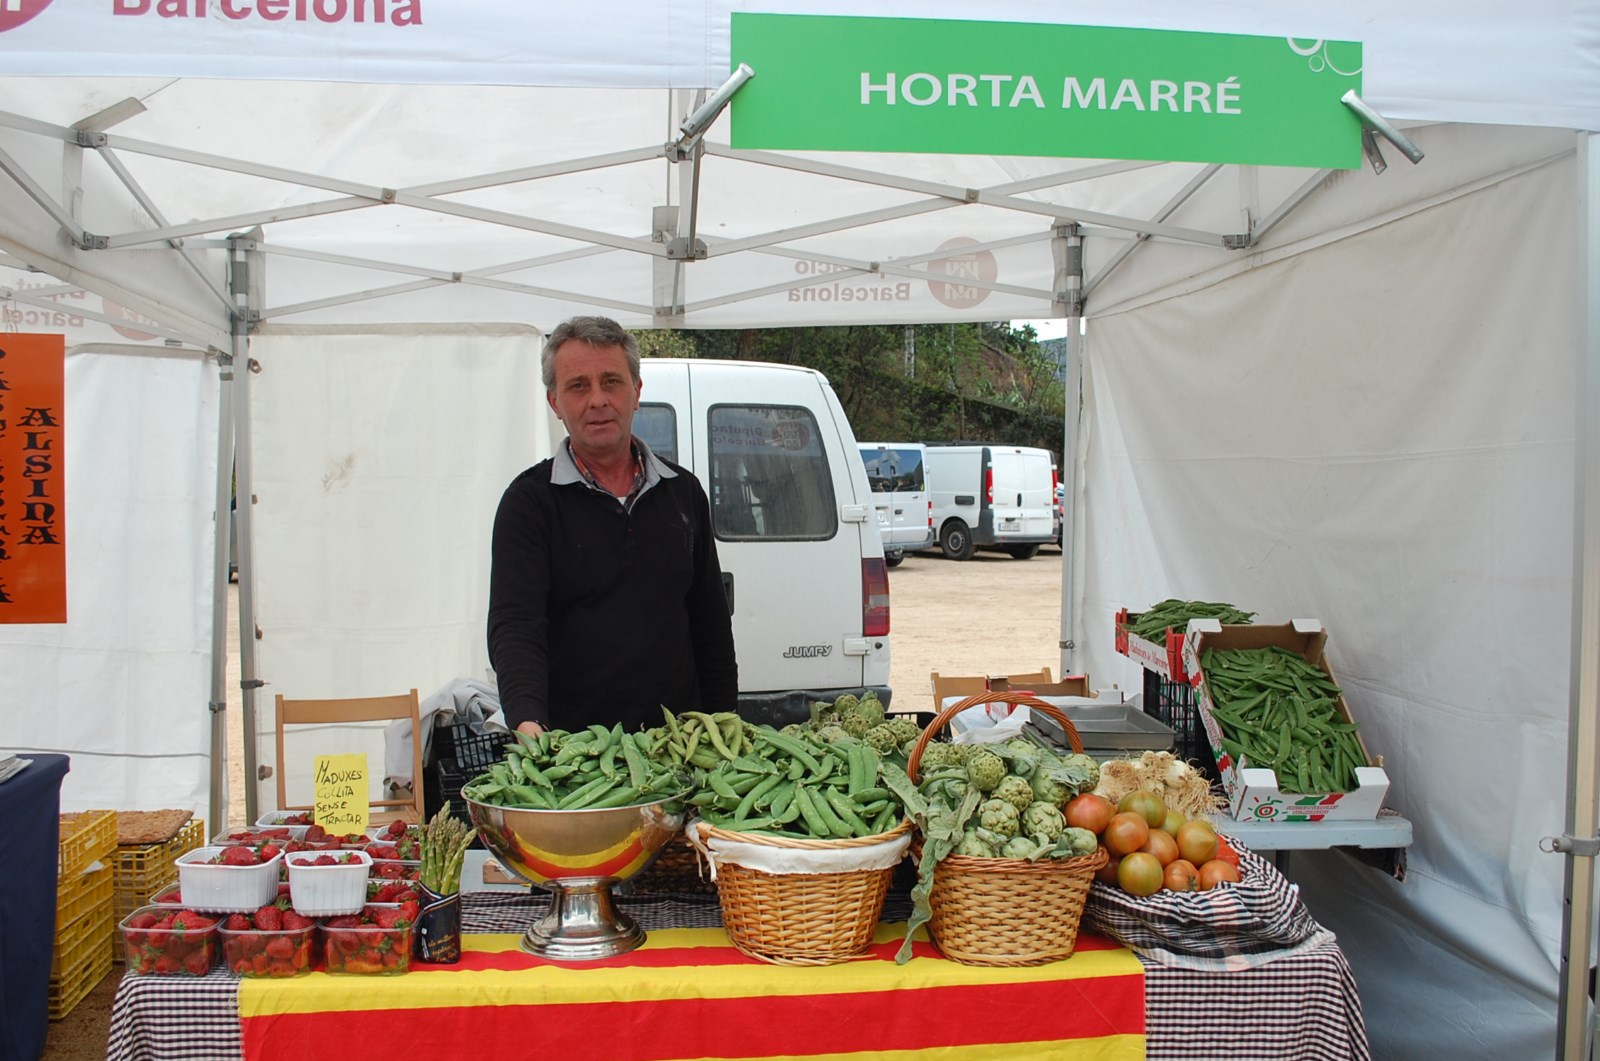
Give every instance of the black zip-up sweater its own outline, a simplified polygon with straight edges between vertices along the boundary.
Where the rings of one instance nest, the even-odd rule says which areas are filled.
[[[731,624],[705,494],[691,472],[662,460],[671,473],[645,489],[628,512],[619,500],[582,482],[552,484],[552,460],[545,460],[519,475],[504,492],[494,523],[487,645],[508,727],[529,720],[571,731],[597,722],[609,726],[619,721],[629,731],[662,723],[661,709],[722,711],[736,709],[738,684]]]

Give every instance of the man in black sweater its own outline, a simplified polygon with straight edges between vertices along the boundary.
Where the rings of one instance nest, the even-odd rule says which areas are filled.
[[[731,626],[705,493],[690,471],[655,456],[630,430],[641,390],[637,341],[609,318],[578,317],[559,325],[544,345],[542,367],[548,402],[569,433],[554,455],[517,476],[503,494],[493,528],[488,644],[507,725],[531,734],[550,728],[576,730],[596,722],[632,730],[660,723],[662,705],[672,710],[734,710],[739,686]]]

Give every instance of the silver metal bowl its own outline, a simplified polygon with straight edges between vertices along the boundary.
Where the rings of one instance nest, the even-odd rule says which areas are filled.
[[[644,870],[683,826],[685,815],[680,794],[651,803],[614,809],[544,810],[510,808],[483,803],[464,796],[470,817],[486,847],[507,870],[552,893],[551,910],[528,929],[520,945],[531,953],[558,960],[587,960],[625,953],[642,943],[646,935],[631,918],[615,909],[610,888]]]

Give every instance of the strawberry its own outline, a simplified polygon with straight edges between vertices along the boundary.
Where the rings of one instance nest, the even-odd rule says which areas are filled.
[[[320,824],[312,824],[304,835],[303,840],[310,845],[324,841],[328,835],[325,829]]]
[[[174,917],[173,928],[188,931],[198,931],[208,929],[215,923],[213,919],[188,909],[179,910]]]
[[[360,923],[359,918],[355,915],[341,915],[330,918],[324,922],[324,927],[332,929],[358,927]]]
[[[145,929],[150,928],[156,925],[158,920],[155,914],[151,912],[146,911],[134,915],[128,919],[127,926],[134,929]]]
[[[402,902],[399,909],[402,924],[409,924],[415,922],[420,912],[420,904],[412,898]]]
[[[257,929],[265,931],[282,931],[282,910],[276,905],[270,904],[261,907],[256,911],[254,918]]]
[[[396,838],[405,835],[407,831],[407,823],[403,820],[397,819],[389,823],[385,831],[386,835],[392,838]]]
[[[311,862],[302,864],[308,864],[314,866],[330,866],[339,864],[338,860],[331,855],[324,853]]]
[[[183,962],[183,967],[186,972],[195,975],[205,975],[209,970],[211,963],[211,956],[208,950],[203,947],[187,955]]]
[[[373,923],[382,928],[388,929],[397,927],[401,914],[400,909],[395,907],[382,907],[374,910],[373,915]]]
[[[181,967],[177,960],[167,955],[163,955],[154,962],[153,971],[158,974],[169,974],[176,973]]]
[[[175,916],[172,912],[162,916],[152,927],[159,930],[170,930],[174,925]]]
[[[291,909],[283,912],[282,917],[282,929],[286,932],[293,932],[302,931],[316,924],[311,918],[305,917]]]
[[[401,857],[398,848],[391,844],[370,844],[367,849],[370,856],[375,859],[397,860]]]
[[[261,859],[253,849],[242,846],[231,846],[225,849],[217,860],[220,864],[236,866],[247,866],[260,864]]]
[[[295,944],[288,937],[280,935],[273,938],[267,945],[265,949],[269,957],[276,959],[287,959],[292,958],[295,952]]]
[[[282,851],[282,846],[272,843],[268,843],[262,845],[259,849],[259,859],[264,862],[269,861]]]

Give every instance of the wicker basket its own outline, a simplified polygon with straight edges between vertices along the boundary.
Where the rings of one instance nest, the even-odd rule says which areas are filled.
[[[869,947],[884,902],[894,867],[826,873],[777,874],[748,868],[729,861],[717,862],[717,883],[723,922],[733,945],[742,953],[773,964],[808,966],[831,965],[849,960]],[[903,837],[910,829],[910,821],[902,821],[896,828],[876,836],[824,840],[768,836],[722,830],[702,821],[695,824],[702,839],[721,839],[798,851],[843,850],[881,844]]]
[[[1106,865],[1108,854],[1102,849],[1092,855],[1069,859],[1027,860],[950,855],[937,864],[930,901],[931,913],[929,928],[937,946],[946,957],[963,964],[991,966],[1033,966],[1071,957],[1083,909],[1096,871]],[[1016,703],[1044,713],[1060,724],[1075,752],[1082,752],[1082,742],[1071,720],[1056,707],[1023,692],[996,692],[973,695],[941,711],[920,736],[908,760],[908,775],[916,781],[923,750],[935,734],[960,712],[974,706],[994,702]],[[921,842],[913,846],[913,857],[920,859]]]

